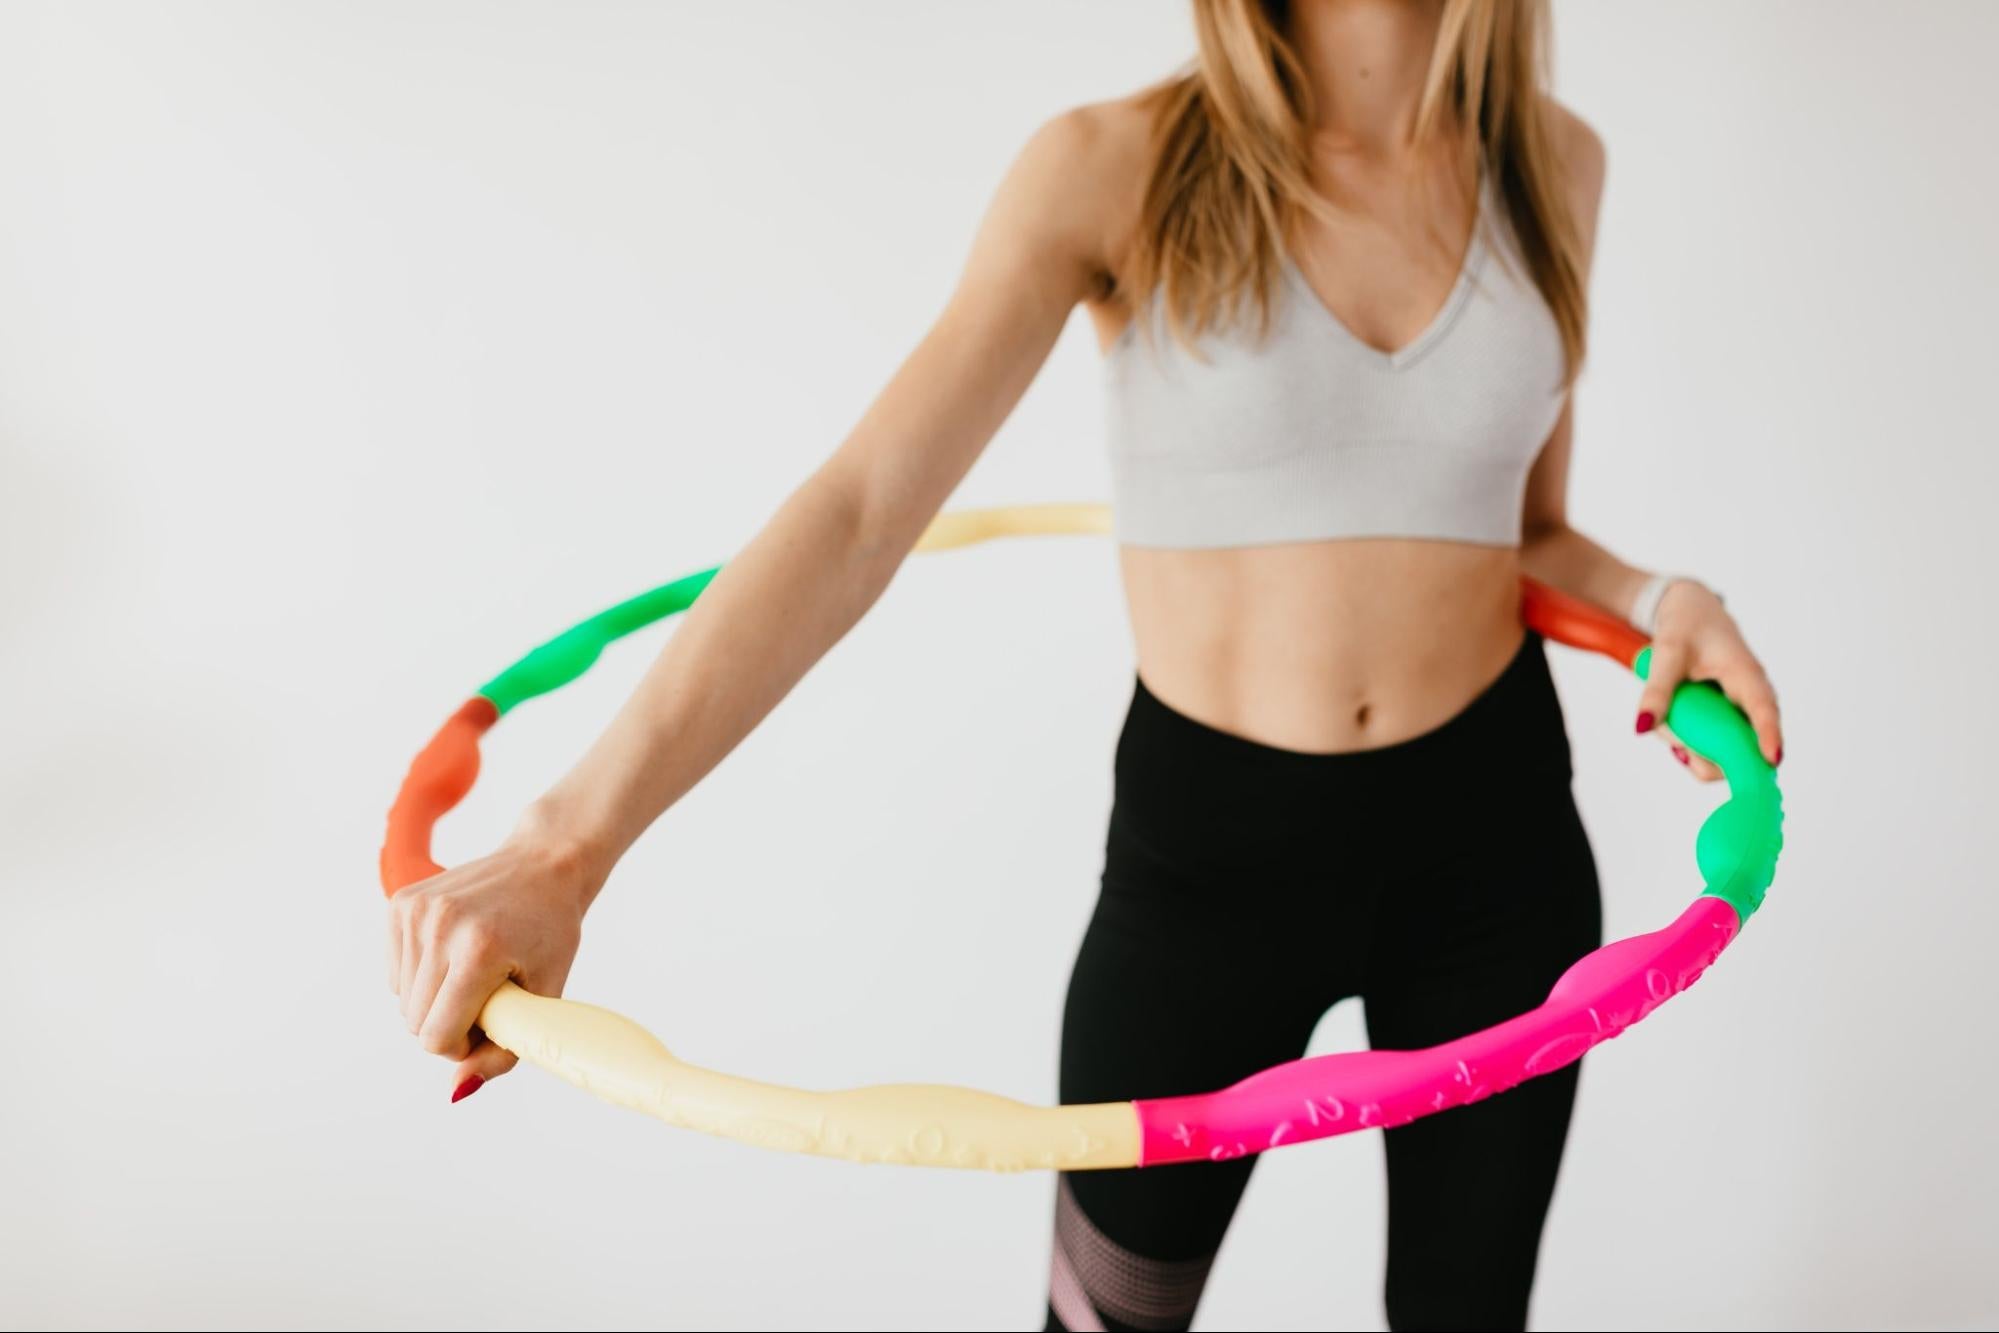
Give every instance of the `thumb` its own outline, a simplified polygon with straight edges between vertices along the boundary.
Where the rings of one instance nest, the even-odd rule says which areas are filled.
[[[493,1042],[476,1026],[472,1031],[472,1049],[455,1067],[452,1100],[453,1104],[471,1095],[487,1082],[512,1070],[518,1064],[518,1057]],[[523,988],[535,994],[560,996],[566,984],[569,962],[565,960],[532,976],[524,974],[518,979]]]
[[[1649,732],[1666,719],[1675,688],[1685,677],[1688,659],[1685,649],[1676,643],[1667,642],[1654,644],[1649,674],[1640,698],[1635,730],[1641,734]]]
[[[518,1062],[518,1058],[474,1029],[475,1041],[469,1054],[458,1062],[454,1070],[452,1102],[456,1103],[471,1095],[487,1082],[513,1069]]]

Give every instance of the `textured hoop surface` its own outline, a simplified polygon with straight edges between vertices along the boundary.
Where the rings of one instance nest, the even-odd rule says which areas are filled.
[[[1761,903],[1781,850],[1782,795],[1746,721],[1711,685],[1681,685],[1665,720],[1683,742],[1724,769],[1731,795],[1701,826],[1695,855],[1706,882],[1701,897],[1667,928],[1604,946],[1573,965],[1538,1008],[1509,1021],[1426,1050],[1351,1052],[1286,1063],[1221,1091],[1126,1103],[1033,1107],[985,1092],[934,1085],[892,1085],[826,1092],[795,1089],[706,1070],[679,1060],[649,1031],[618,1014],[576,1001],[536,996],[505,982],[482,1008],[478,1025],[498,1045],[601,1097],[684,1127],[777,1149],[883,1162],[1005,1170],[1110,1168],[1229,1158],[1361,1129],[1390,1126],[1480,1099],[1571,1063],[1596,1043],[1616,1035],[1700,977]],[[531,651],[459,708],[414,760],[390,813],[379,869],[386,894],[441,872],[429,852],[434,824],[469,792],[479,772],[479,738],[515,705],[576,679],[617,639],[691,606],[718,571],[710,568],[615,605]],[[1010,536],[1107,534],[1111,517],[1103,506],[1075,503],[941,514],[915,549],[941,551]],[[1650,652],[1643,635],[1595,608],[1531,582],[1523,582],[1523,617],[1543,637],[1601,653],[1646,675]]]

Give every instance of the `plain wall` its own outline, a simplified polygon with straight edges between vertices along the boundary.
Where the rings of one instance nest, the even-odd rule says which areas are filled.
[[[615,598],[727,556],[839,439],[939,309],[1002,168],[1043,118],[1159,77],[1192,51],[1185,7],[1162,0],[758,4],[0,3],[0,1325],[1038,1327],[1053,1181],[883,1169],[768,1154],[616,1112],[530,1068],[452,1107],[446,1068],[405,1036],[384,981],[375,849],[402,766],[455,703],[529,645]],[[1700,574],[1724,591],[1778,682],[1788,718],[1788,850],[1768,906],[1720,968],[1635,1034],[1592,1055],[1546,1242],[1536,1310],[1542,1327],[1973,1327],[1999,1320],[1990,1020],[1993,899],[1995,337],[1999,5],[1596,3],[1558,6],[1559,89],[1608,141],[1610,168],[1571,501],[1577,524],[1637,562]],[[809,1086],[916,1077],[1052,1098],[1061,992],[1093,895],[1131,654],[1109,547],[1049,540],[912,563],[872,617],[629,858],[590,921],[570,992],[640,1018],[689,1059]],[[1357,1135],[1272,1156],[1261,1168],[1209,1287],[1205,1327],[1378,1326],[1382,1240],[1380,1142]],[[1689,841],[1716,795],[1629,731],[1635,688],[1604,662],[1558,653],[1581,793],[1618,935],[1664,923],[1697,888]],[[960,495],[959,503],[1103,497],[1096,349],[1080,317]],[[446,860],[486,849],[601,726],[660,642],[657,632],[610,653],[589,682],[523,709],[492,737],[480,790],[441,830]],[[1356,1013],[1327,1019],[1314,1050],[1359,1044]]]

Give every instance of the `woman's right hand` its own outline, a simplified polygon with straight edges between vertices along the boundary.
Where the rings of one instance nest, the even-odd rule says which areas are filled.
[[[388,974],[408,1027],[427,1051],[455,1062],[452,1101],[458,1101],[515,1065],[516,1057],[483,1037],[475,1025],[486,1000],[509,978],[536,995],[560,996],[579,943],[582,917],[610,869],[545,831],[531,815],[508,841],[491,854],[402,889],[389,900]]]
[[[560,994],[579,941],[581,918],[620,853],[733,749],[870,607],[1035,377],[1079,302],[1103,296],[1112,267],[1107,237],[1117,232],[1147,148],[1150,118],[1136,112],[1085,108],[1049,122],[1020,154],[988,211],[956,288],[931,329],[839,448],[709,583],[608,730],[495,853],[403,889],[391,899],[388,971],[408,1025],[427,1050],[457,1062],[454,1100],[516,1063],[475,1029],[483,1004],[509,977],[535,994]],[[564,837],[582,826],[592,837]]]

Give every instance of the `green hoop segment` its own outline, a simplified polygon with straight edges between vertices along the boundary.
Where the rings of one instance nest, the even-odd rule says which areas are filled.
[[[533,649],[478,689],[477,694],[491,702],[500,717],[524,701],[560,688],[586,673],[610,643],[691,607],[721,568],[717,566],[667,583],[618,603]]]
[[[1676,690],[1664,722],[1686,746],[1723,769],[1731,796],[1703,822],[1696,839],[1696,861],[1705,881],[1703,894],[1727,901],[1744,925],[1758,909],[1774,876],[1783,841],[1783,806],[1774,768],[1761,754],[1755,735],[1737,708],[1714,686],[1705,682],[1685,682]],[[1653,649],[1648,645],[1637,656],[1632,668],[1641,680],[1649,678]]]

